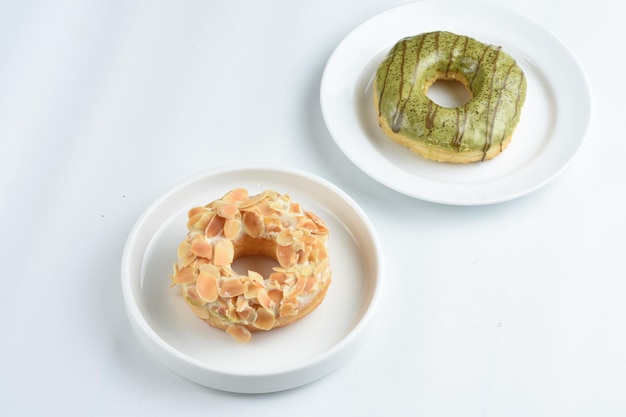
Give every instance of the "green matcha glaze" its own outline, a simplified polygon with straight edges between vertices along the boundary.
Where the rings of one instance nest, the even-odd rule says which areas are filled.
[[[503,147],[502,143],[510,138],[519,120],[526,93],[526,77],[513,58],[497,47],[482,43],[472,38],[447,32],[432,32],[400,40],[390,51],[377,70],[374,88],[375,100],[378,104],[379,117],[393,133],[420,142],[424,145],[458,153],[473,151],[482,151],[482,160],[492,147]],[[434,103],[425,94],[432,83],[440,79],[461,81],[471,91],[472,99],[459,108],[445,108]]]

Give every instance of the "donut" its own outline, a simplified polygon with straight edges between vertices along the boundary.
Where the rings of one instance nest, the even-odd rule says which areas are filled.
[[[508,145],[519,120],[526,95],[527,81],[523,71],[514,59],[499,47],[483,43],[473,38],[444,31],[435,31],[401,39],[391,49],[377,68],[373,84],[374,103],[378,114],[378,122],[383,132],[391,139],[428,159],[444,162],[463,163],[489,160],[502,153]],[[459,81],[468,91],[471,98],[466,104],[455,108],[448,108],[438,105],[428,98],[426,93],[432,84],[438,80]]]
[[[324,221],[288,197],[270,189],[251,197],[245,188],[230,190],[221,198],[206,205],[192,208],[188,213],[187,234],[178,247],[177,259],[170,277],[172,286],[179,286],[186,303],[197,316],[213,327],[224,330],[242,344],[250,341],[252,332],[277,328],[293,323],[315,310],[323,300],[331,281],[331,272],[327,246],[329,231]],[[277,261],[268,277],[250,269],[245,276],[233,271],[233,262],[241,256],[261,255]]]

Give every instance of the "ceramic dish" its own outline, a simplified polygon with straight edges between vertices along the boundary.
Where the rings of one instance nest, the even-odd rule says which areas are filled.
[[[503,9],[481,4],[440,1],[421,1],[390,9],[361,24],[341,42],[328,60],[321,83],[321,109],[329,132],[342,152],[364,172],[387,187],[416,198],[439,203],[465,205],[489,204],[513,199],[531,192],[546,184],[564,169],[583,143],[590,117],[590,95],[585,77],[580,67],[564,46],[548,32],[528,19]],[[401,38],[435,30],[445,30],[473,37],[483,42],[498,45],[515,58],[526,73],[528,84],[527,96],[520,122],[506,151],[491,161],[461,165],[434,162],[422,158],[387,138],[378,127],[373,100],[372,81],[377,67],[391,47]]]
[[[333,371],[350,358],[361,342],[378,300],[382,282],[382,257],[378,241],[372,226],[363,212],[351,198],[329,182],[309,174],[293,170],[258,167],[224,168],[207,172],[187,180],[162,196],[141,215],[129,235],[122,259],[122,285],[126,309],[133,328],[150,351],[169,368],[186,378],[211,388],[240,393],[258,393],[284,390],[311,382]],[[246,187],[252,195],[269,188],[289,195],[303,206],[325,220],[330,231],[329,248],[333,279],[324,302],[310,315],[287,327],[266,332],[256,332],[248,344],[239,344],[225,332],[212,328],[196,317],[187,306],[177,288],[170,288],[169,275],[176,260],[177,247],[186,234],[186,214],[190,208],[208,203],[236,187]]]

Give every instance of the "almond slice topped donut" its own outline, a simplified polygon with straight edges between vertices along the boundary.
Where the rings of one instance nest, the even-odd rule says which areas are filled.
[[[221,198],[206,205],[189,209],[187,225],[188,234],[178,248],[178,259],[171,276],[172,286],[180,285],[181,293],[194,313],[213,327],[224,330],[242,344],[250,341],[252,332],[269,330],[293,323],[316,309],[323,300],[331,281],[331,270],[328,255],[328,229],[324,221],[314,214],[304,209],[287,195],[269,189],[251,197],[246,189],[238,188],[228,192]],[[267,278],[254,270],[240,275],[231,266],[240,256],[261,255],[275,260],[278,264]]]

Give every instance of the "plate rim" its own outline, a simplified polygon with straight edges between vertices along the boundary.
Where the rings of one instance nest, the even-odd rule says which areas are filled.
[[[185,179],[170,187],[143,210],[132,226],[126,240],[122,254],[121,269],[122,296],[127,317],[134,331],[144,346],[163,364],[173,372],[197,383],[218,390],[240,393],[266,393],[295,388],[309,383],[321,378],[337,369],[350,359],[368,332],[379,304],[384,284],[384,258],[381,244],[373,224],[363,209],[344,191],[329,181],[317,175],[300,169],[283,167],[279,168],[267,165],[226,165],[202,171]],[[372,279],[369,284],[371,296],[366,299],[368,303],[362,305],[363,311],[358,317],[358,321],[333,346],[296,364],[265,370],[256,370],[245,372],[213,368],[205,363],[180,351],[163,339],[148,321],[139,306],[137,297],[142,293],[133,287],[141,278],[131,277],[137,273],[132,264],[134,256],[140,255],[140,260],[144,260],[149,246],[137,242],[146,223],[155,210],[175,194],[199,181],[234,172],[239,174],[254,175],[265,172],[269,175],[281,174],[313,183],[332,193],[344,203],[349,205],[364,226],[364,232],[369,238],[367,244],[375,257],[367,263],[367,267],[375,266],[372,271]],[[149,243],[158,232],[142,240]],[[353,229],[345,225],[351,234]]]
[[[434,203],[465,206],[494,204],[512,200],[524,196],[541,188],[553,180],[564,171],[578,153],[587,138],[592,112],[592,100],[588,78],[579,62],[567,47],[555,36],[542,26],[525,16],[507,8],[491,4],[461,2],[453,0],[424,0],[397,5],[374,15],[365,20],[348,32],[332,51],[323,70],[320,86],[320,104],[322,116],[331,137],[343,154],[365,174],[388,188],[414,198]],[[341,61],[341,51],[370,26],[385,21],[399,13],[404,12],[408,13],[429,12],[434,9],[439,12],[444,9],[459,8],[463,10],[479,8],[480,11],[494,13],[523,23],[526,29],[531,29],[558,46],[559,52],[568,58],[574,65],[574,78],[581,82],[576,91],[583,100],[577,100],[577,105],[583,118],[578,118],[577,122],[579,137],[575,145],[569,149],[568,157],[551,169],[548,175],[542,175],[540,180],[534,180],[520,190],[487,197],[462,195],[441,195],[417,188],[410,188],[395,184],[383,175],[376,172],[367,166],[370,161],[359,160],[359,153],[353,150],[338,137],[329,108],[329,81],[337,61]],[[405,176],[426,181],[424,177],[407,172]],[[357,80],[346,82],[350,90],[359,85]],[[532,164],[528,163],[517,171],[526,170]],[[513,39],[505,35],[497,35],[504,39]],[[369,53],[370,58],[375,57],[376,51]],[[380,152],[376,151],[380,157],[384,159]],[[548,139],[555,137],[553,132]],[[510,173],[506,176],[515,178]],[[441,30],[452,30],[447,27]],[[452,189],[459,184],[453,184]],[[478,185],[471,185],[479,189]],[[547,81],[553,81],[552,77]],[[353,108],[357,105],[353,102]],[[416,33],[421,31],[416,29]]]

